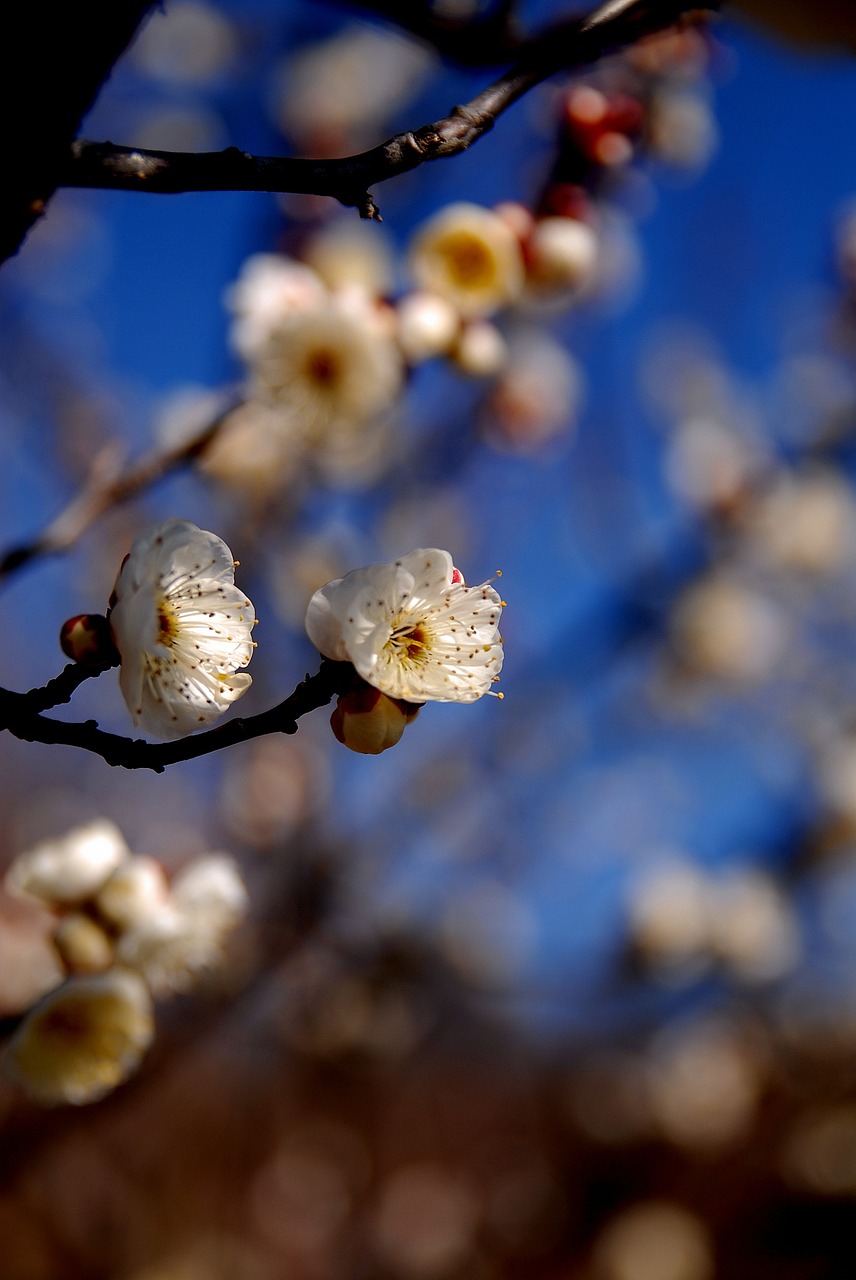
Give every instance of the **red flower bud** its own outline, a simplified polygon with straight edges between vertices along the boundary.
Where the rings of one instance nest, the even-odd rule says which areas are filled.
[[[64,623],[60,632],[60,643],[64,653],[75,662],[96,667],[110,667],[118,664],[119,656],[116,650],[107,618],[101,615],[91,614],[81,614],[71,618]]]

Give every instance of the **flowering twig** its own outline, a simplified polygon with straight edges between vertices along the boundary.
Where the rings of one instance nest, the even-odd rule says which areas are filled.
[[[357,208],[363,218],[381,218],[369,188],[427,162],[461,153],[489,131],[502,113],[528,91],[557,72],[584,66],[692,15],[700,9],[696,0],[608,0],[587,17],[561,23],[522,45],[517,64],[467,104],[455,107],[445,119],[396,135],[379,146],[353,156],[328,160],[255,156],[234,147],[214,153],[179,153],[141,149],[83,140],[75,141],[61,182],[64,186],[131,190],[170,194],[192,191],[250,190],[328,195]],[[710,0],[705,9],[718,8],[718,0]]]
[[[199,458],[218,433],[223,423],[241,402],[236,395],[207,422],[179,445],[153,451],[123,472],[118,469],[115,451],[102,452],[94,461],[89,475],[80,490],[60,513],[37,535],[27,542],[18,544],[0,553],[0,584],[37,558],[69,550],[100,516],[150,488],[168,475]]]
[[[324,661],[315,676],[307,675],[290,696],[270,710],[248,717],[235,719],[217,728],[173,742],[152,744],[99,730],[96,722],[66,723],[38,714],[39,694],[51,697],[68,686],[68,696],[41,703],[46,707],[69,699],[76,686],[91,675],[100,674],[97,668],[83,668],[75,684],[69,668],[43,689],[25,695],[0,690],[0,725],[21,740],[77,747],[102,757],[109,765],[130,769],[150,769],[161,774],[168,765],[196,758],[271,733],[295,734],[302,716],[329,703],[335,694],[345,692],[354,682],[354,668],[348,663]]]

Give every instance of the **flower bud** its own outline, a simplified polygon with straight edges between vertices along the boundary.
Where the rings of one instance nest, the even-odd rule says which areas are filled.
[[[81,614],[68,619],[63,625],[60,632],[60,643],[64,653],[74,662],[97,667],[109,667],[118,665],[119,657],[114,644],[110,627],[106,617],[96,614]]]
[[[593,278],[597,263],[598,251],[597,235],[590,225],[577,219],[564,217],[547,217],[538,222],[525,245],[527,272],[527,286],[538,293],[568,291],[574,291],[586,285]]]
[[[62,918],[56,925],[53,940],[63,966],[68,974],[89,974],[102,972],[110,968],[114,960],[113,944],[105,930],[92,918],[81,912],[72,912]]]
[[[421,710],[421,705],[391,698],[368,685],[340,696],[331,718],[331,724],[335,737],[351,750],[363,754],[379,754],[399,741],[406,726]]]
[[[407,360],[413,364],[446,353],[456,338],[460,327],[460,317],[455,307],[445,298],[438,294],[421,290],[414,290],[403,298],[398,307],[398,336],[399,344]]]
[[[490,377],[499,373],[506,365],[508,354],[508,346],[500,330],[488,320],[473,320],[464,326],[452,354],[453,361],[461,371],[473,377]]]

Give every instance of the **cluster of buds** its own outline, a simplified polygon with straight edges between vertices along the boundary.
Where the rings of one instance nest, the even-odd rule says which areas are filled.
[[[6,1074],[35,1100],[45,1105],[89,1102],[101,1097],[136,1070],[154,1035],[152,999],[185,991],[222,963],[226,938],[246,912],[247,894],[234,862],[227,854],[209,854],[191,863],[170,882],[156,858],[131,854],[120,831],[110,821],[98,820],[31,849],[15,859],[6,876],[6,888],[14,895],[42,903],[55,917],[51,940],[67,980],[50,992],[25,1017],[8,1046],[5,1062]]]

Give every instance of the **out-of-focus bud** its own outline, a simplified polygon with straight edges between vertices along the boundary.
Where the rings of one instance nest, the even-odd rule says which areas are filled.
[[[493,212],[506,224],[522,243],[529,236],[535,223],[535,218],[528,206],[516,201],[505,201],[494,206]]]
[[[119,656],[114,644],[108,620],[105,616],[96,614],[81,614],[68,619],[63,625],[60,632],[60,643],[64,653],[74,662],[96,667],[110,667],[119,664]]]
[[[537,294],[580,290],[594,277],[598,256],[598,240],[595,230],[586,223],[573,218],[549,217],[538,221],[524,247],[527,287]]]
[[[100,973],[110,968],[114,959],[113,946],[110,938],[103,928],[89,916],[81,912],[72,912],[64,917],[57,923],[53,937],[54,944],[64,968],[70,974]]]
[[[508,359],[508,346],[502,334],[489,320],[476,320],[465,325],[452,353],[452,358],[457,366],[465,373],[474,377],[488,377],[498,374],[505,366]]]
[[[614,167],[627,163],[633,156],[633,139],[640,133],[644,117],[644,108],[637,99],[623,94],[608,96],[592,86],[580,85],[571,89],[566,102],[566,117],[568,128],[580,150],[594,163],[607,167]]]
[[[460,317],[452,303],[438,294],[421,290],[415,290],[405,296],[397,307],[398,323],[398,341],[406,360],[413,364],[447,353],[452,345],[460,329]]]
[[[330,720],[335,737],[351,750],[361,754],[378,754],[395,745],[400,739],[407,725],[419,712],[421,705],[391,698],[370,686],[364,686],[340,696]]]

